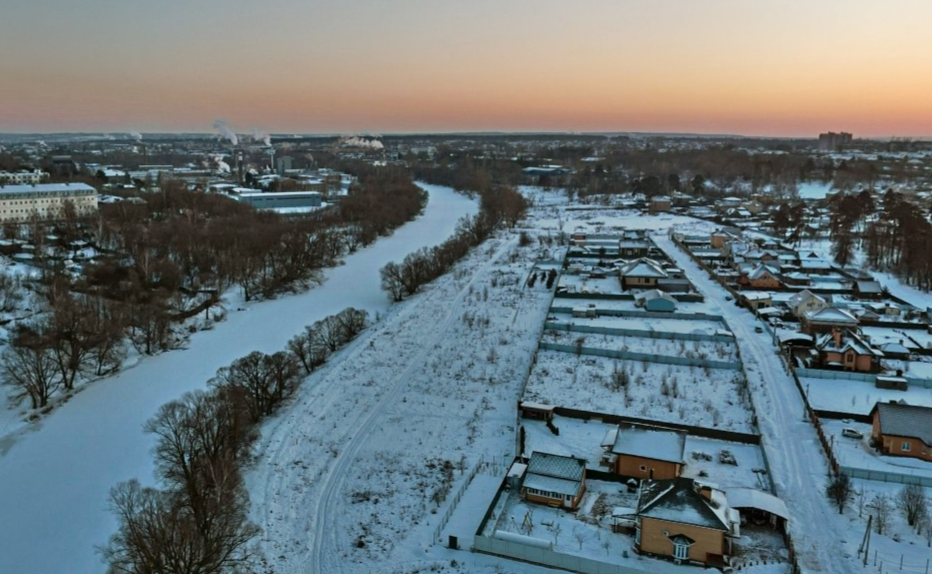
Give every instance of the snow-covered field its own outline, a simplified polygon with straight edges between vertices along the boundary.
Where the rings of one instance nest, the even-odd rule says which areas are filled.
[[[535,248],[517,248],[517,235],[507,234],[488,241],[422,293],[401,304],[320,371],[312,375],[298,395],[293,406],[265,425],[255,467],[246,478],[253,497],[253,519],[264,529],[263,546],[272,572],[369,572],[381,565],[423,557],[450,495],[460,484],[466,471],[482,458],[487,462],[514,458],[516,403],[553,293],[540,286],[526,288],[523,281],[534,262]]]
[[[540,350],[522,400],[550,404],[598,413],[604,413],[755,434],[747,397],[743,390],[743,374],[739,371],[628,361],[553,351]],[[615,370],[627,372],[629,382],[626,388],[614,383]]]
[[[373,245],[346,258],[345,265],[327,271],[325,284],[308,292],[271,301],[241,305],[246,310],[229,314],[228,320],[192,337],[188,348],[145,359],[132,368],[88,386],[51,415],[17,433],[0,437],[0,572],[22,574],[93,573],[105,570],[93,547],[105,542],[117,525],[107,509],[108,490],[117,483],[134,477],[151,484],[154,473],[150,450],[155,440],[142,432],[142,426],[161,405],[191,390],[204,388],[217,369],[254,350],[269,352],[281,350],[289,339],[311,322],[350,306],[385,314],[391,303],[381,288],[377,269],[387,261],[401,259],[406,253],[444,241],[453,231],[459,216],[477,211],[476,203],[446,188],[426,186],[431,195],[424,215]]]

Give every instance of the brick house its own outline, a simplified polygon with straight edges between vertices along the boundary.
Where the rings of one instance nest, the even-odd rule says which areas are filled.
[[[829,333],[824,334],[816,339],[815,347],[819,355],[819,361],[822,367],[834,368],[867,373],[879,372],[881,368],[880,359],[884,356],[883,352],[875,348],[861,337],[852,331],[835,328]]]
[[[877,403],[871,411],[872,421],[872,442],[883,453],[888,455],[912,457],[932,462],[932,408],[928,407],[894,403]]]
[[[681,477],[676,479],[643,483],[639,495],[636,520],[635,551],[642,554],[671,558],[678,562],[696,563],[718,567],[727,564],[732,553],[732,540],[740,536],[740,515],[737,510],[730,508],[724,492],[711,486],[702,484],[691,479]]]
[[[659,480],[673,479],[680,475],[685,464],[684,456],[686,433],[662,428],[638,425],[621,425],[607,432],[601,443],[604,453],[599,465],[608,467],[618,475],[640,479]]]

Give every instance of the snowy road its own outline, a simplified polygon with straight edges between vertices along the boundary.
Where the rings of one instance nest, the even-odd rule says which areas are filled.
[[[191,390],[204,388],[217,369],[254,350],[266,352],[281,350],[289,339],[311,322],[349,306],[384,313],[391,304],[379,285],[378,269],[388,260],[397,260],[420,247],[438,244],[451,235],[460,216],[478,211],[476,203],[444,187],[424,186],[431,194],[425,214],[377,243],[346,258],[345,265],[326,271],[326,284],[302,294],[245,306],[246,311],[232,313],[212,330],[193,335],[189,348],[145,359],[140,364],[113,377],[91,385],[39,424],[20,434],[0,438],[0,502],[0,573],[33,574],[98,573],[105,570],[93,547],[105,543],[116,527],[106,507],[108,490],[118,482],[136,477],[145,483],[152,483],[151,438],[142,432],[142,425],[161,405]]]
[[[747,311],[724,299],[728,292],[713,280],[665,235],[657,234],[651,237],[686,273],[690,279],[709,301],[717,304],[737,339],[748,378],[751,384],[764,449],[770,462],[777,493],[785,502],[791,515],[789,528],[795,544],[801,568],[807,572],[847,573],[862,568],[851,555],[857,545],[850,527],[830,504],[824,495],[827,472],[827,462],[812,424],[803,420],[804,406],[800,395],[768,335],[753,332],[754,317]]]

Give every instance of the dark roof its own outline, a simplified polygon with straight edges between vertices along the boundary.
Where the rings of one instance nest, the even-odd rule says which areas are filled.
[[[557,455],[535,451],[532,454],[528,466],[528,473],[543,475],[566,480],[577,481],[581,481],[584,475],[585,467],[585,460],[572,457]]]
[[[880,283],[876,281],[856,281],[855,284],[858,291],[862,293],[874,293],[878,294],[882,293],[882,287]]]
[[[703,496],[696,491],[694,479],[680,477],[669,480],[643,482],[638,503],[638,515],[673,522],[693,525],[718,530],[729,531],[729,527]]]
[[[926,445],[932,446],[932,408],[905,404],[877,403],[874,408],[880,418],[880,432],[885,435],[890,435],[920,439]]]

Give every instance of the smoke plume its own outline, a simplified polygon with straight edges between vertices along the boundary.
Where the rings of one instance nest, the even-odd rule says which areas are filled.
[[[382,142],[377,139],[369,139],[357,136],[353,136],[347,137],[345,136],[339,140],[339,145],[342,147],[356,147],[380,150],[384,148]]]
[[[232,145],[236,146],[239,142],[237,135],[232,131],[224,120],[219,120],[219,119],[214,122],[213,126],[218,132],[221,138],[229,141]]]
[[[129,132],[128,136],[129,135],[133,138],[138,142],[141,142],[143,138],[142,134],[134,131],[135,132]]]

